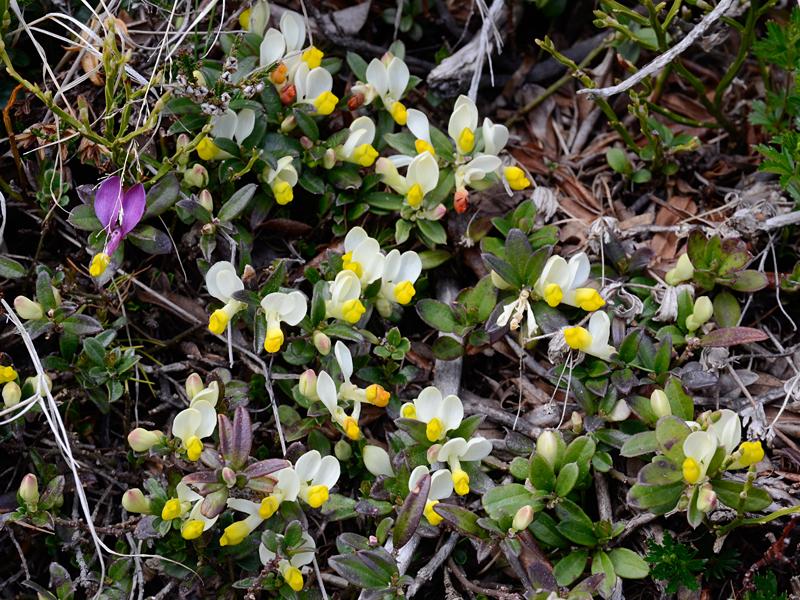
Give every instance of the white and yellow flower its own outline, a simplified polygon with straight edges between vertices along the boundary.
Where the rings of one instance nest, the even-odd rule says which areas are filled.
[[[390,393],[378,384],[372,384],[365,388],[360,388],[351,382],[351,378],[353,374],[353,364],[351,352],[343,342],[337,341],[334,347],[334,353],[343,378],[343,382],[340,386],[338,392],[338,399],[350,401],[357,403],[365,402],[380,407],[386,407],[390,398]]]
[[[439,173],[439,166],[431,152],[425,151],[409,161],[402,155],[396,159],[397,165],[391,159],[381,158],[376,162],[376,172],[381,176],[382,180],[399,194],[405,196],[407,204],[414,208],[418,208],[422,205],[425,195],[435,189],[438,183]],[[406,177],[400,176],[396,166],[403,166],[408,161]]]
[[[339,462],[335,456],[330,455],[322,457],[317,450],[311,450],[298,459],[294,468],[300,482],[299,497],[312,508],[318,508],[328,501],[331,489],[335,486],[339,478],[341,469]]]
[[[315,542],[306,531],[302,533],[302,545],[293,551],[290,559],[283,558],[278,561],[277,570],[283,580],[290,586],[293,591],[298,592],[302,590],[304,586],[304,582],[302,569],[313,561],[316,548]],[[271,564],[277,559],[277,555],[261,543],[259,547],[259,556],[262,564],[266,566]]]
[[[215,310],[210,316],[208,328],[211,332],[218,335],[224,332],[233,316],[245,308],[246,304],[237,300],[233,297],[235,293],[244,289],[244,284],[236,273],[235,267],[229,261],[220,261],[210,267],[205,278],[206,286],[211,296],[224,303],[223,308]]]
[[[590,272],[590,265],[588,257],[583,251],[572,257],[568,262],[560,256],[551,256],[546,263],[539,278],[534,286],[534,291],[547,302],[548,306],[555,307],[561,303],[580,308],[589,312],[597,310],[606,304],[596,289],[586,286]]]
[[[355,402],[350,415],[347,414],[343,406],[338,403],[340,399],[336,387],[335,383],[327,372],[321,371],[317,377],[316,386],[316,394],[331,415],[332,421],[341,427],[347,437],[353,440],[358,440],[362,436],[358,424],[361,408],[361,402]]]
[[[713,420],[706,430],[715,435],[720,445],[724,447],[727,455],[732,454],[740,444],[741,440],[741,424],[738,414],[729,409],[723,409],[713,413],[711,417]]]
[[[482,189],[486,184],[485,179],[501,167],[502,161],[496,156],[489,154],[483,154],[477,156],[468,162],[460,165],[456,169],[455,176],[456,194],[464,194],[467,187],[472,187],[476,189]]]
[[[394,477],[395,475],[388,452],[379,446],[369,444],[363,447],[362,455],[364,464],[368,471],[377,477],[379,476]]]
[[[220,546],[231,546],[240,544],[245,539],[265,520],[260,514],[261,503],[241,498],[229,498],[227,501],[227,506],[232,509],[244,513],[248,515],[245,519],[236,521],[224,529],[223,534],[219,541]]]
[[[492,452],[492,445],[490,441],[482,437],[475,437],[468,441],[463,438],[455,438],[448,441],[441,446],[435,454],[435,462],[447,463],[451,471],[454,490],[459,495],[466,495],[469,491],[469,476],[461,467],[461,462],[481,461]]]
[[[298,181],[298,174],[293,164],[293,159],[290,155],[279,158],[275,169],[267,165],[262,172],[262,178],[270,188],[277,204],[281,205],[285,205],[291,202],[294,198],[293,189]]]
[[[387,254],[383,268],[382,282],[376,303],[377,310],[384,317],[390,316],[394,304],[406,305],[410,303],[416,293],[414,285],[421,273],[422,267],[422,262],[418,254],[413,251],[407,251],[401,254],[398,249],[394,249]]]
[[[279,25],[280,31],[270,28],[265,34],[260,46],[259,63],[262,68],[278,63],[276,68],[270,74],[270,79],[275,85],[280,86],[287,82],[292,82],[300,66],[304,65],[310,69],[319,68],[325,53],[313,46],[304,49],[306,38],[305,18],[297,12],[287,10],[282,14]]]
[[[483,152],[489,154],[497,156],[505,147],[509,139],[509,130],[503,125],[494,123],[488,118],[484,118],[482,126],[483,141],[484,145]]]
[[[184,482],[179,482],[176,488],[177,497],[169,500],[164,504],[161,515],[162,520],[169,521],[179,518],[183,518],[180,528],[181,536],[188,541],[199,537],[216,523],[218,517],[209,518],[204,516],[201,511],[204,497],[191,489]]]
[[[718,440],[714,433],[707,431],[696,431],[689,434],[684,441],[683,450],[685,458],[682,464],[682,472],[685,482],[691,485],[696,484],[704,479],[709,465],[715,454],[718,447]]]
[[[430,524],[436,526],[444,519],[433,510],[435,506],[440,500],[445,499],[451,496],[453,492],[453,488],[452,475],[448,469],[441,469],[431,474],[430,486],[423,513]],[[413,470],[409,478],[408,486],[410,491],[414,491],[424,477],[430,473],[428,467],[421,465]]]
[[[408,116],[406,108],[400,101],[410,80],[410,72],[403,60],[388,53],[382,60],[373,59],[368,66],[366,72],[367,83],[359,82],[353,86],[351,90],[354,95],[359,94],[363,95],[365,104],[371,103],[376,97],[380,97],[385,108],[399,125],[406,125]]]
[[[444,397],[439,389],[434,386],[429,386],[421,391],[418,397],[409,403],[405,403],[401,408],[401,417],[413,419],[426,423],[426,437],[431,442],[437,442],[445,438],[448,431],[458,428],[463,418],[464,412],[462,403],[458,396],[451,394]]]
[[[508,325],[511,331],[516,331],[524,324],[524,340],[527,341],[531,339],[538,330],[530,299],[530,291],[527,289],[523,289],[517,298],[507,303],[503,308],[496,320],[496,325],[500,327],[504,327]]]
[[[435,150],[432,144],[430,132],[430,126],[428,118],[424,113],[416,109],[408,109],[407,126],[410,131],[416,138],[415,147],[417,154],[421,154],[426,151],[435,156]]]
[[[275,479],[275,483],[270,494],[262,500],[259,509],[259,514],[263,519],[267,519],[276,513],[283,502],[294,502],[296,499],[300,490],[300,479],[293,467],[287,467],[269,476]]]
[[[265,0],[257,0],[251,7],[242,11],[239,16],[239,23],[243,30],[259,35],[263,35],[265,29],[270,17],[270,8],[269,3]]]
[[[357,118],[350,124],[348,136],[344,144],[336,148],[336,157],[340,160],[357,164],[363,167],[368,167],[372,165],[378,157],[378,153],[372,144],[374,140],[376,130],[374,122],[368,116],[363,116]]]
[[[579,326],[565,328],[563,332],[564,338],[569,347],[604,360],[609,360],[612,354],[616,352],[615,348],[608,343],[610,332],[610,319],[606,313],[598,311],[591,315],[587,328]]]
[[[296,93],[296,103],[312,105],[315,113],[321,115],[329,115],[335,108],[339,99],[332,92],[333,80],[330,72],[321,67],[310,68],[304,61],[298,66],[294,76],[294,82]]]
[[[190,402],[190,406],[199,401],[205,401],[215,408],[219,397],[219,385],[217,381],[212,381],[209,385],[205,386],[202,381],[201,377],[196,373],[192,373],[187,379],[185,385],[186,392]]]
[[[354,272],[361,283],[362,291],[372,283],[383,275],[385,260],[378,241],[368,235],[362,227],[354,227],[345,235],[344,246],[345,253],[342,257],[343,269]]]
[[[284,341],[284,334],[280,326],[282,322],[294,327],[305,317],[307,310],[307,299],[299,290],[287,293],[278,292],[270,293],[261,300],[261,307],[265,314],[267,325],[264,347],[267,352],[274,353],[279,351]]]
[[[214,406],[206,400],[199,400],[192,403],[190,407],[178,413],[175,417],[172,424],[172,435],[181,440],[181,447],[185,450],[188,460],[195,461],[199,459],[203,449],[202,439],[211,436],[216,428],[217,420],[217,414]]]
[[[327,288],[326,317],[340,319],[352,324],[356,324],[367,310],[360,300],[361,288],[361,281],[354,271],[346,269],[337,274],[333,282],[329,282]]]
[[[466,96],[460,95],[456,101],[448,123],[448,134],[455,143],[458,155],[467,155],[473,152],[475,145],[479,116],[477,108],[474,102]]]
[[[256,114],[252,109],[244,108],[237,113],[230,109],[220,115],[212,117],[212,127],[210,133],[200,141],[196,149],[199,157],[204,160],[218,160],[232,157],[229,153],[222,150],[214,143],[214,139],[221,138],[233,140],[241,145],[254,129]]]

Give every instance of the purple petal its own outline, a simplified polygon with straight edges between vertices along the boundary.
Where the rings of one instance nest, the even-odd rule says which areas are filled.
[[[113,224],[117,221],[121,204],[122,197],[121,181],[119,176],[113,176],[104,180],[100,185],[95,195],[94,207],[95,213],[104,228],[108,229]]]
[[[121,227],[123,236],[132,230],[140,221],[144,213],[146,202],[145,192],[142,184],[136,184],[125,192],[122,199],[123,213]]]
[[[111,231],[111,233],[105,245],[105,253],[110,256],[113,255],[122,240],[123,236],[122,231],[118,228],[116,228]]]

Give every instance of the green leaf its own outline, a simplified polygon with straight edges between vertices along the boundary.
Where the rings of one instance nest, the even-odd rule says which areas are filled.
[[[456,505],[443,503],[440,502],[435,505],[433,509],[440,516],[462,534],[479,539],[488,539],[488,532],[478,524],[478,515],[467,509]]]
[[[575,550],[560,560],[554,565],[553,573],[559,586],[569,586],[583,573],[588,559],[588,550]]]
[[[426,250],[418,253],[421,261],[423,270],[429,270],[437,267],[449,260],[452,256],[451,253],[446,250]]]
[[[623,445],[620,452],[623,457],[634,457],[643,455],[653,453],[658,449],[658,440],[654,431],[647,431],[635,434],[628,438]]]
[[[431,347],[432,352],[437,359],[446,361],[453,360],[462,356],[464,352],[463,344],[454,338],[448,335],[444,335],[435,340]]]
[[[446,244],[447,240],[447,234],[442,224],[437,221],[432,221],[423,219],[417,220],[417,226],[421,234],[430,242],[434,245],[439,244]]]
[[[632,486],[628,493],[627,498],[628,503],[635,507],[643,509],[648,509],[656,514],[663,514],[673,509],[683,493],[685,487],[683,481],[679,481],[675,483],[667,485],[644,485],[638,483]]]
[[[623,175],[630,175],[633,168],[629,160],[625,151],[619,148],[609,148],[606,153],[606,159],[609,166],[616,172]]]
[[[514,483],[494,487],[484,494],[482,500],[482,505],[491,519],[498,520],[504,517],[513,517],[522,506],[531,505],[535,512],[541,510],[543,504],[539,495],[532,492],[523,485]]]
[[[177,177],[174,173],[170,173],[165,176],[147,191],[146,198],[147,207],[143,217],[145,219],[163,214],[176,203],[180,195],[180,186]]]
[[[229,200],[223,204],[219,211],[217,216],[220,221],[227,222],[231,222],[241,213],[246,209],[256,191],[257,187],[253,182],[244,186],[232,194]]]
[[[454,333],[459,326],[452,308],[448,305],[437,300],[427,298],[418,301],[416,304],[417,313],[424,322],[434,329],[444,333]]]
[[[628,334],[620,345],[618,352],[618,357],[624,364],[629,364],[636,358],[640,341],[643,334],[641,330],[635,330]]]
[[[392,555],[382,548],[377,548],[373,550],[362,550],[348,554],[332,556],[328,560],[329,566],[348,582],[359,588],[368,589],[383,589],[390,586],[393,578],[399,575],[396,563]]]
[[[99,231],[103,227],[96,215],[92,206],[85,204],[81,204],[72,209],[67,219],[70,224],[77,229],[85,231]]]
[[[558,531],[556,521],[548,514],[543,512],[538,514],[535,519],[530,528],[536,538],[543,543],[553,547],[562,548],[569,546],[569,541]]]
[[[303,134],[315,142],[319,140],[319,129],[316,123],[312,117],[310,117],[308,113],[302,110],[294,109],[293,111],[293,115],[299,127]]]
[[[36,283],[36,300],[42,305],[44,312],[57,308],[56,298],[53,290],[51,276],[43,269],[38,272]]]
[[[394,526],[393,541],[395,548],[400,548],[406,544],[410,540],[417,528],[422,517],[428,497],[431,483],[431,477],[427,473],[419,482],[414,490],[410,491],[399,512]]]
[[[723,328],[734,327],[738,325],[741,315],[741,310],[738,301],[733,294],[727,291],[720,291],[715,297],[713,301],[714,311],[714,319],[719,326]]]
[[[668,485],[682,480],[682,471],[676,463],[663,456],[656,456],[651,463],[646,465],[639,471],[638,478],[638,482],[642,484],[653,485]]]
[[[127,239],[136,246],[145,252],[152,254],[167,254],[171,252],[173,247],[171,240],[166,233],[149,225],[141,225],[127,235]]]
[[[674,377],[670,377],[665,386],[664,390],[669,401],[672,414],[686,421],[690,421],[694,419],[694,405],[692,397],[685,393],[680,380]]]
[[[592,574],[596,574],[601,573],[605,576],[601,585],[600,589],[602,597],[609,597],[616,584],[617,577],[614,568],[614,566],[608,554],[599,549],[593,556],[591,570]]]
[[[666,339],[661,342],[655,355],[653,366],[654,372],[658,375],[665,373],[669,370],[672,354],[672,342],[671,337],[667,336]]]
[[[744,484],[736,481],[724,480],[717,479],[710,482],[720,501],[727,506],[737,510],[741,501],[740,495],[744,489]],[[741,508],[746,512],[758,512],[767,508],[772,502],[770,495],[762,489],[752,486],[747,494],[747,497]]]
[[[4,256],[0,256],[0,278],[13,279],[21,278],[26,274],[26,270],[24,266],[15,260]]]
[[[359,81],[366,82],[366,73],[368,64],[361,56],[354,52],[348,51],[346,54],[346,62]]]
[[[416,156],[417,153],[415,145],[416,139],[413,134],[407,131],[402,131],[404,132],[387,134],[384,138],[387,144],[402,154],[410,156]]]
[[[739,272],[734,275],[733,283],[730,286],[733,290],[743,292],[753,292],[758,291],[766,287],[769,283],[767,276],[763,273],[753,270],[744,270]]]
[[[76,314],[62,321],[61,325],[66,333],[78,336],[95,334],[104,330],[99,321],[87,315],[81,314]]]
[[[670,415],[660,418],[656,425],[656,435],[660,450],[669,458],[674,461],[678,461],[682,462],[684,457],[683,448],[683,442],[691,431],[686,422],[682,419],[674,415]]]
[[[529,478],[536,489],[546,492],[550,492],[555,488],[556,482],[556,478],[551,465],[540,454],[535,454],[530,460],[530,467]]]
[[[555,491],[559,497],[566,497],[573,489],[577,481],[579,473],[579,469],[577,463],[571,462],[564,465],[561,469],[556,480]]]
[[[576,520],[566,520],[557,524],[557,529],[562,535],[575,544],[591,547],[597,545],[597,539],[592,528],[591,524],[588,525],[584,522]]]

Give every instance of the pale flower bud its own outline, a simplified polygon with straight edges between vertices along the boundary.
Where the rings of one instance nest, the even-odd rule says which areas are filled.
[[[330,169],[334,167],[336,163],[336,152],[330,148],[326,150],[324,155],[322,164],[325,169]]]
[[[693,313],[686,318],[686,328],[691,332],[697,330],[711,318],[713,314],[713,304],[708,296],[701,296],[695,300],[693,311]]]
[[[534,514],[533,508],[529,505],[525,505],[518,509],[512,521],[512,528],[516,531],[526,530],[533,520]]]
[[[498,274],[492,270],[490,273],[491,283],[497,288],[501,290],[505,290],[511,288],[511,285],[507,282]]]
[[[428,220],[437,221],[441,219],[445,216],[447,212],[447,208],[444,204],[440,203],[432,209],[429,212],[428,216]]]
[[[665,392],[661,390],[654,390],[650,397],[650,405],[651,409],[657,418],[672,415],[671,406]]]
[[[7,409],[17,405],[21,399],[21,389],[15,381],[10,381],[3,386],[2,395],[4,405]]]
[[[202,87],[208,87],[206,79],[202,72],[199,70],[193,70],[192,74],[197,84]]]
[[[667,272],[665,276],[665,280],[667,284],[674,286],[681,282],[686,281],[692,278],[694,274],[694,267],[690,259],[687,254],[683,254],[679,258],[675,267]]]
[[[299,390],[302,395],[310,399],[314,400],[318,399],[316,390],[317,382],[317,378],[316,374],[312,369],[308,369],[301,374],[299,382]]]
[[[125,492],[122,498],[122,505],[125,510],[131,513],[150,514],[150,501],[139,488],[132,488]]]
[[[317,350],[321,355],[326,356],[330,353],[331,347],[331,341],[329,337],[324,333],[320,331],[316,331],[313,336],[313,341],[314,345]]]
[[[441,448],[441,444],[434,444],[430,447],[429,447],[426,453],[426,457],[429,463],[433,464],[438,461],[438,455]]]
[[[183,173],[183,182],[189,187],[203,187],[207,185],[209,180],[209,175],[207,169],[202,165],[198,163],[193,165]]]
[[[340,439],[334,446],[334,453],[336,457],[339,461],[345,461],[349,460],[352,456],[352,448],[349,443],[342,439]]]
[[[186,392],[189,399],[192,399],[205,388],[202,379],[198,373],[192,373],[187,379],[185,385]]]
[[[717,507],[717,496],[710,483],[707,483],[702,486],[698,492],[697,501],[697,506],[698,510],[704,513],[707,513]]]
[[[395,476],[388,453],[381,447],[373,445],[365,445],[362,455],[365,466],[369,472],[376,476],[383,475],[389,477]]]
[[[207,189],[202,189],[197,196],[197,200],[200,205],[208,212],[213,214],[214,205],[213,204],[213,198],[211,194]]]
[[[558,434],[552,430],[545,430],[538,437],[536,445],[536,453],[548,462],[554,469],[558,461],[559,451],[559,434]]]
[[[39,495],[38,482],[36,476],[30,473],[23,477],[19,489],[19,496],[25,504],[27,509],[32,512],[36,512],[36,507],[39,500]]]
[[[159,431],[151,431],[141,428],[137,428],[130,432],[127,438],[129,444],[134,451],[139,452],[147,452],[155,445],[161,441],[163,437],[163,433]]]
[[[27,320],[36,320],[41,319],[44,315],[43,307],[38,303],[24,296],[17,296],[14,300],[14,309],[21,318]]]
[[[29,385],[33,390],[33,394],[39,394],[44,396],[52,390],[52,380],[45,372],[44,377],[44,386],[40,386],[40,380],[38,376],[33,376],[26,378],[24,385]]]
[[[221,474],[222,478],[225,483],[229,488],[236,484],[237,477],[236,476],[236,472],[228,466],[222,468]]]
[[[619,400],[615,405],[611,412],[608,416],[609,420],[615,422],[620,422],[625,420],[631,415],[631,410],[629,406],[625,400]]]
[[[295,129],[297,125],[296,119],[292,114],[283,120],[280,125],[280,129],[281,133],[289,133]]]
[[[577,434],[580,434],[583,428],[583,420],[581,414],[574,410],[571,415],[571,419],[572,431]]]

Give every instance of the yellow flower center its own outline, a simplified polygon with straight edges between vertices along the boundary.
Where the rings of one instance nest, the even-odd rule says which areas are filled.
[[[320,66],[324,55],[322,51],[315,47],[311,46],[306,50],[302,53],[302,60],[308,65],[309,69],[313,69]]]
[[[701,471],[699,463],[693,458],[687,456],[682,465],[682,473],[685,481],[690,484],[694,484],[698,482],[701,475]]]
[[[587,350],[590,346],[592,341],[592,336],[584,327],[571,327],[564,330],[564,338],[569,347],[575,349],[583,351]]]
[[[431,154],[435,156],[435,151],[434,147],[430,143],[425,140],[421,139],[417,139],[415,142],[415,147],[417,154],[421,154],[427,151]]]
[[[307,493],[307,504],[313,508],[318,508],[328,501],[329,497],[329,491],[327,487],[323,485],[315,485],[310,487]]]
[[[363,269],[361,263],[357,261],[352,261],[352,252],[348,252],[342,256],[343,265],[343,269],[348,270],[353,272],[360,278],[363,274]]]
[[[287,182],[279,179],[272,184],[271,188],[276,201],[280,205],[285,205],[289,203],[293,200],[293,187]]]
[[[452,474],[452,478],[455,490],[457,494],[462,496],[467,494],[469,491],[469,477],[467,473],[460,469],[456,469]]]
[[[204,137],[198,144],[196,148],[197,153],[200,158],[207,161],[214,160],[219,153],[219,149],[210,137]]]
[[[554,283],[550,283],[545,286],[544,291],[544,299],[550,307],[554,307],[558,306],[561,302],[563,298],[563,292],[561,288],[558,284]]]
[[[404,305],[409,303],[415,294],[415,289],[412,283],[406,280],[396,285],[394,289],[394,294],[395,298],[399,304]]]
[[[509,166],[504,169],[504,175],[509,184],[509,187],[514,190],[521,190],[525,189],[531,185],[530,180],[526,177],[525,173],[521,168],[514,166]]]
[[[187,456],[188,460],[192,461],[196,461],[199,459],[203,449],[203,444],[199,437],[195,436],[191,436],[186,443]]]
[[[401,411],[401,417],[411,419],[416,419],[416,409],[413,403],[407,403],[402,406]]]
[[[248,31],[249,29],[249,20],[251,12],[251,8],[246,8],[239,16],[239,24],[243,30]]]
[[[352,417],[347,417],[344,422],[343,428],[347,437],[353,440],[358,440],[361,436],[359,427],[357,421]]]
[[[279,351],[284,341],[284,335],[280,327],[275,327],[267,330],[264,343],[265,350],[270,353],[275,353]]]
[[[4,384],[12,381],[16,380],[17,376],[15,369],[11,366],[0,366],[0,383]]]
[[[579,288],[575,290],[575,301],[578,306],[587,312],[591,312],[597,310],[605,305],[605,301],[601,296],[598,291],[592,288]]]
[[[748,441],[741,444],[739,448],[741,455],[740,463],[744,466],[750,467],[749,466],[759,463],[764,459],[765,453],[760,441]]]
[[[302,590],[304,586],[304,580],[301,571],[297,567],[289,566],[282,574],[283,578],[293,591],[298,592]]]
[[[201,536],[204,530],[205,525],[203,521],[195,519],[191,519],[184,523],[181,529],[181,536],[187,540],[192,540]]]
[[[162,520],[166,521],[170,521],[180,516],[182,512],[182,509],[180,500],[176,498],[172,498],[165,503],[162,510],[161,516]]]
[[[235,545],[239,544],[250,534],[251,530],[247,523],[242,520],[233,523],[225,528],[224,532],[219,541],[220,546]]]
[[[281,500],[274,495],[270,495],[262,500],[259,510],[259,516],[264,519],[267,519],[274,515],[280,506]]]
[[[328,115],[332,113],[338,102],[338,97],[329,91],[325,91],[316,98],[313,102],[314,105],[318,114],[323,115]]]
[[[457,142],[460,152],[465,154],[470,152],[473,150],[475,142],[475,136],[472,130],[468,128],[464,128],[459,135]]]
[[[357,323],[366,311],[366,309],[359,299],[352,299],[345,302],[342,306],[342,313],[346,321],[352,324]]]
[[[416,208],[421,204],[424,197],[424,193],[420,184],[416,182],[407,192],[406,198],[410,206]]]
[[[353,161],[363,167],[368,167],[373,164],[378,156],[377,150],[370,144],[363,144],[354,149],[352,157]]]
[[[93,256],[90,264],[89,271],[91,276],[96,278],[104,273],[110,263],[110,256],[104,252],[101,252]]]
[[[444,423],[437,417],[435,417],[429,421],[426,426],[426,436],[429,441],[433,442],[437,441],[442,438],[445,432]]]
[[[435,505],[440,502],[436,500],[428,500],[425,505],[424,514],[427,519],[431,525],[436,526],[442,522],[443,518],[437,513],[434,510]]]
[[[221,309],[216,309],[211,315],[209,319],[208,329],[213,333],[218,335],[222,334],[225,330],[229,321],[229,317],[225,311]]]
[[[372,384],[366,388],[366,401],[378,407],[384,407],[387,405],[390,398],[390,393],[386,391],[383,387],[377,384]]]
[[[398,125],[405,126],[407,122],[407,111],[405,106],[401,102],[395,101],[389,109],[390,114],[394,120]]]

